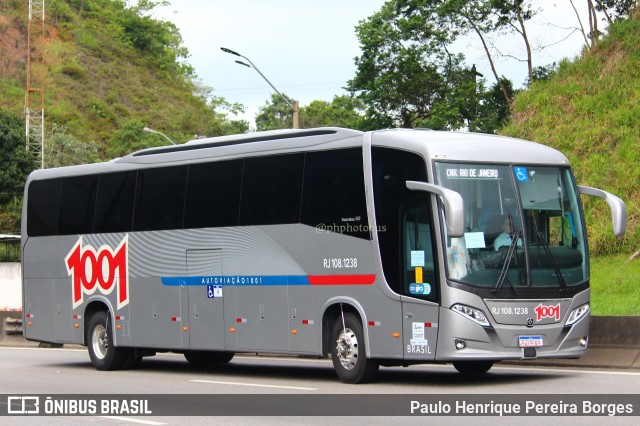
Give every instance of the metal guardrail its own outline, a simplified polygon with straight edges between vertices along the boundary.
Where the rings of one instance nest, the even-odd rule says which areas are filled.
[[[5,318],[2,322],[2,330],[5,335],[23,335],[23,323],[21,318]]]

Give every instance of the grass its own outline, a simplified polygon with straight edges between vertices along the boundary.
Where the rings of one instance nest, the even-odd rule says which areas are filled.
[[[629,263],[625,264],[630,255],[627,254],[620,254],[616,255],[609,255],[595,256],[591,258],[591,314],[598,316],[621,316],[625,315],[636,316],[640,315],[640,258],[637,258]]]

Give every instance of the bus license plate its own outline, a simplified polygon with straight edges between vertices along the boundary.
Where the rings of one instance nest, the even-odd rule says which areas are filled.
[[[534,347],[539,347],[543,346],[543,337],[541,336],[519,336],[519,347],[523,348]]]

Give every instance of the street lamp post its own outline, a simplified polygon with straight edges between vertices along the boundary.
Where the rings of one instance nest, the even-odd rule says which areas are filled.
[[[293,100],[291,103],[282,93],[280,93],[274,86],[249,58],[236,52],[232,50],[227,48],[221,47],[220,49],[224,52],[240,57],[246,60],[248,64],[242,61],[236,60],[235,62],[241,65],[251,68],[255,69],[258,73],[271,87],[290,107],[293,115],[293,129],[299,129],[299,106],[298,101]]]
[[[148,127],[144,127],[143,130],[143,132],[160,135],[167,139],[172,145],[176,145],[168,136],[163,133],[160,132],[152,129]]]

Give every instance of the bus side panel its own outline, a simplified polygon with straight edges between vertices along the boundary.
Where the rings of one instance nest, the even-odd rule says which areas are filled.
[[[24,302],[24,332],[25,336],[28,340],[32,340],[56,343],[56,339],[55,324],[54,303],[55,281],[51,279],[31,279],[25,278],[23,282]]]
[[[162,286],[160,278],[132,278],[130,283],[131,305],[131,319],[130,323],[131,345],[135,347],[175,348],[188,347],[188,333],[182,330],[183,325],[188,327],[188,313],[182,309],[182,300],[187,298],[186,290],[182,285]]]
[[[23,246],[22,261],[23,269],[23,291],[25,335],[26,339],[56,343],[82,343],[81,336],[82,330],[73,333],[71,306],[72,302],[70,293],[72,286],[66,270],[64,260],[66,251],[61,255],[60,247],[72,246],[76,236],[69,237],[43,237],[29,238]],[[80,340],[74,338],[76,334],[80,335]]]
[[[236,293],[236,316],[241,321],[237,323],[237,336],[239,349],[257,350],[283,352],[289,352],[287,289],[287,285],[269,285],[264,287],[256,286],[236,286]]]
[[[83,344],[83,321],[81,317],[74,318],[74,313],[72,309],[72,300],[70,278],[64,279],[55,279],[55,288],[53,302],[54,306],[55,318],[56,341],[58,342]]]
[[[288,288],[289,312],[289,326],[291,333],[289,337],[290,341],[290,346],[292,353],[315,354],[321,354],[322,350],[321,339],[321,333],[322,321],[315,321],[314,312],[314,295],[310,286],[294,286],[290,285]]]
[[[191,350],[225,350],[225,330],[224,315],[225,293],[220,286],[214,284],[213,277],[218,277],[222,275],[222,249],[204,249],[186,250],[187,268],[188,277],[201,277],[199,281],[187,286],[188,292],[189,312],[188,316],[189,324],[189,338]]]

